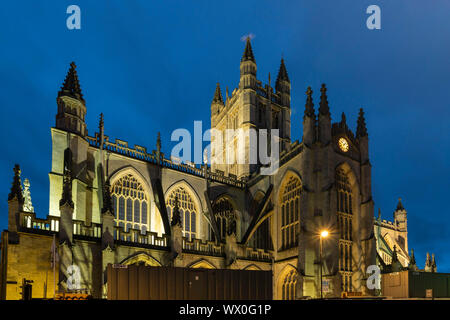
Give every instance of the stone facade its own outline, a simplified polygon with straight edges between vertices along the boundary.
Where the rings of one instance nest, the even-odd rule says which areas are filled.
[[[256,61],[248,39],[240,67],[241,75],[239,86],[224,101],[218,84],[211,107],[211,127],[221,130],[232,128],[280,129],[280,148],[279,169],[274,175],[261,175],[261,164],[230,164],[196,165],[171,161],[161,153],[160,139],[152,152],[141,146],[130,147],[127,142],[117,139],[113,143],[104,132],[103,115],[97,132],[90,137],[84,121],[87,111],[73,63],[57,99],[56,127],[51,128],[52,154],[49,214],[46,219],[38,219],[34,212],[23,211],[24,200],[15,189],[21,189],[20,172],[16,173],[9,200],[9,227],[2,235],[2,298],[19,299],[18,283],[23,278],[34,280],[33,297],[51,297],[53,293],[53,275],[51,265],[51,245],[55,234],[58,254],[56,282],[58,291],[68,290],[68,269],[75,265],[81,277],[80,288],[88,291],[96,298],[105,298],[107,281],[105,273],[106,264],[128,264],[143,263],[148,265],[263,270],[272,270],[274,299],[298,299],[308,297],[320,297],[320,266],[327,284],[324,297],[339,297],[343,291],[370,293],[365,287],[367,266],[375,264],[376,249],[367,128],[361,108],[355,135],[349,128],[344,114],[339,122],[332,123],[325,84],[321,87],[318,113],[314,107],[312,90],[308,87],[303,122],[303,140],[292,142],[290,136],[290,85],[285,63],[282,59],[274,89],[270,82],[264,86],[256,77]],[[323,239],[323,252],[320,260],[320,231],[329,230],[329,237]]]

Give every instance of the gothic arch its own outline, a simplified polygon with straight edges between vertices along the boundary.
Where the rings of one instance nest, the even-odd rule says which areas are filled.
[[[359,218],[358,209],[360,201],[360,189],[357,176],[351,165],[345,161],[336,166],[335,171],[335,177],[334,190],[336,198],[336,215],[339,237],[338,244],[339,256],[338,269],[341,276],[341,291],[353,291],[353,280],[358,268],[355,264],[359,263],[354,259],[354,251],[355,247],[354,238],[354,234],[355,226],[359,226]]]
[[[303,180],[299,172],[296,170],[292,168],[288,168],[283,175],[280,181],[279,187],[277,193],[277,198],[275,199],[279,200],[282,195],[281,196],[281,192],[284,188],[288,180],[291,176],[294,176],[299,179],[301,184],[303,185]]]
[[[237,204],[233,197],[225,193],[223,193],[215,198],[211,206],[213,211],[214,218],[216,222],[218,229],[222,239],[224,240],[229,226],[233,219],[236,226],[235,231],[237,236],[239,237],[239,231],[241,227],[241,214],[237,208]],[[232,214],[228,212],[231,208],[226,208],[227,204],[231,207]],[[210,227],[210,235],[213,235],[212,229]],[[217,205],[222,201],[222,207]]]
[[[298,237],[300,230],[300,221],[302,214],[301,210],[302,204],[302,196],[303,184],[300,176],[296,172],[289,170],[285,173],[279,188],[277,198],[276,197],[278,212],[277,216],[278,224],[277,222],[278,228],[276,233],[279,237],[278,246],[281,250],[288,249],[294,247],[298,244]]]
[[[199,196],[195,189],[196,188],[193,188],[191,184],[184,179],[177,181],[173,183],[168,187],[164,193],[164,197],[167,201],[167,197],[171,194],[173,190],[181,186],[182,187],[186,188],[186,189],[190,194],[199,212],[198,213],[203,215],[203,206]]]
[[[114,171],[109,177],[110,181],[110,185],[112,185],[119,179],[124,176],[128,174],[130,174],[137,177],[142,183],[145,189],[145,191],[152,200],[153,200],[152,188],[151,189],[150,185],[147,180],[137,169],[130,165],[126,165],[126,166],[120,168]]]
[[[156,259],[150,255],[144,252],[139,252],[135,254],[128,257],[123,260],[120,264],[126,265],[130,265],[143,263],[146,266],[162,266],[160,262]]]
[[[190,268],[195,268],[212,269],[217,269],[212,263],[204,259],[200,259],[192,263],[187,267]]]
[[[172,196],[175,192],[180,194],[184,197],[185,195],[187,199],[179,199],[180,211],[184,216],[182,216],[183,231],[183,235],[191,240],[192,238],[205,239],[203,225],[206,221],[203,211],[201,202],[196,191],[187,181],[183,179],[172,184],[165,192],[164,199],[168,214],[169,222],[171,219],[171,211],[174,207],[175,200]],[[189,223],[185,224],[187,220]]]
[[[359,190],[360,190],[358,181],[357,176],[351,165],[347,162],[343,162],[341,163],[335,167],[335,172],[337,172],[337,170],[342,169],[348,178],[352,189],[355,191],[355,194],[359,194]]]
[[[115,212],[115,220],[118,225],[124,227],[126,231],[130,228],[140,229],[143,234],[151,230],[158,231],[152,223],[152,215],[156,214],[151,207],[152,194],[150,186],[144,176],[137,170],[131,166],[126,166],[115,171],[110,178],[112,204]]]
[[[277,283],[277,298],[280,300],[292,300],[296,299],[297,293],[298,272],[296,267],[289,263],[282,269],[278,276]]]
[[[251,264],[247,266],[243,269],[246,270],[250,270],[261,271],[262,269],[256,265],[255,264]]]

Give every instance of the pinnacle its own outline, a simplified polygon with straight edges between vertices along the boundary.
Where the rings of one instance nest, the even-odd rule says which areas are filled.
[[[81,101],[81,102],[85,103],[81,90],[76,69],[76,65],[73,61],[70,65],[70,67],[60,91],[58,93],[58,97],[64,96],[68,96]]]
[[[8,200],[12,200],[15,198],[21,203],[23,203],[22,184],[20,176],[21,174],[20,166],[17,164],[15,164],[14,169],[14,176],[12,186],[10,192],[8,196]]]
[[[307,97],[305,107],[305,111],[304,115],[308,117],[314,117],[315,112],[314,110],[314,106],[312,96],[313,91],[312,91],[311,87],[308,87],[306,93]]]
[[[321,92],[320,102],[319,113],[323,115],[329,115],[330,113],[327,97],[326,91],[327,91],[326,85],[324,84],[323,83],[320,90]]]
[[[278,85],[279,81],[285,81],[290,82],[287,71],[284,61],[284,60],[282,57],[279,70],[277,78],[277,83]]]
[[[221,84],[217,83],[213,99],[213,103],[219,103],[223,104],[222,94],[221,93],[220,85]]]
[[[366,125],[365,123],[364,112],[362,108],[360,108],[359,114],[357,122],[357,128],[356,133],[357,137],[363,137],[368,135]]]
[[[402,204],[401,199],[400,197],[398,200],[397,209],[396,207],[397,212],[399,210],[405,210]]]
[[[255,62],[255,60],[252,49],[250,39],[250,37],[247,37],[245,50],[244,51],[243,55],[241,59],[241,62],[247,61],[251,61]]]

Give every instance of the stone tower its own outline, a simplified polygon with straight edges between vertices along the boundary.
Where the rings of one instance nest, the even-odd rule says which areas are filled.
[[[82,94],[75,63],[72,62],[63,84],[57,96],[57,105],[56,126],[51,128],[52,144],[52,168],[49,174],[50,184],[50,202],[49,207],[50,215],[60,216],[59,202],[63,185],[63,179],[65,167],[65,163],[71,162],[72,188],[73,195],[78,195],[73,198],[74,206],[73,219],[100,222],[100,212],[97,195],[86,191],[91,182],[87,180],[87,151],[89,144],[86,139],[87,133],[87,129],[85,121],[86,111],[85,101]],[[71,159],[64,159],[64,153],[67,158],[67,149],[70,150]],[[97,179],[95,173],[94,178],[94,186]]]
[[[264,149],[260,152],[269,155],[272,147],[271,142],[270,129],[279,129],[278,137],[273,139],[279,143],[279,151],[285,150],[290,144],[290,90],[291,86],[284,59],[281,62],[274,90],[271,86],[270,73],[268,79],[268,84],[264,85],[257,78],[257,66],[250,40],[248,37],[240,63],[240,75],[239,86],[231,92],[231,96],[226,95],[226,101],[223,101],[219,84],[217,84],[211,107],[211,127],[219,132],[219,137],[212,137],[212,171],[218,170],[227,175],[231,174],[241,178],[247,178],[258,171],[262,165],[268,165],[258,157],[260,149],[259,139],[263,133],[260,129],[268,129],[267,145],[262,145]],[[238,132],[244,133],[240,136]]]
[[[86,113],[85,101],[82,94],[76,70],[76,66],[74,62],[72,62],[62,87],[58,94],[57,99],[58,111],[56,117],[56,128],[62,129],[68,131],[78,134],[83,137],[87,136],[86,125],[84,121]]]

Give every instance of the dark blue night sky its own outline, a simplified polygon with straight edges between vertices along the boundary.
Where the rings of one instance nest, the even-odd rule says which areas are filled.
[[[426,251],[435,253],[439,272],[450,272],[450,212],[447,206],[450,188],[450,62],[450,2],[405,0],[338,1],[133,1],[129,0],[65,1],[21,1],[2,2],[0,13],[0,115],[3,150],[0,168],[0,229],[7,229],[7,198],[12,180],[14,162],[21,165],[23,178],[30,178],[33,204],[39,218],[48,215],[49,172],[51,165],[51,146],[50,127],[55,125],[56,97],[71,61],[75,61],[87,106],[87,123],[90,136],[97,130],[99,113],[105,113],[105,131],[109,136],[154,149],[157,131],[161,131],[164,152],[169,153],[174,144],[170,142],[171,132],[178,127],[193,130],[193,120],[204,120],[204,128],[210,126],[210,104],[217,81],[233,90],[238,85],[240,60],[244,46],[241,37],[250,33],[256,35],[252,41],[260,81],[267,82],[268,72],[275,79],[281,56],[285,59],[292,86],[292,138],[301,140],[302,124],[306,86],[312,86],[317,105],[321,82],[327,84],[333,121],[338,121],[342,112],[346,112],[348,124],[354,129],[359,108],[364,107],[369,135],[372,170],[372,188],[376,209],[381,208],[383,219],[390,219],[400,196],[408,212],[409,246],[415,249],[418,266],[423,269]],[[81,30],[67,30],[66,25],[66,7],[75,3],[81,7]],[[365,9],[373,3],[381,7],[381,30],[367,30]]]

